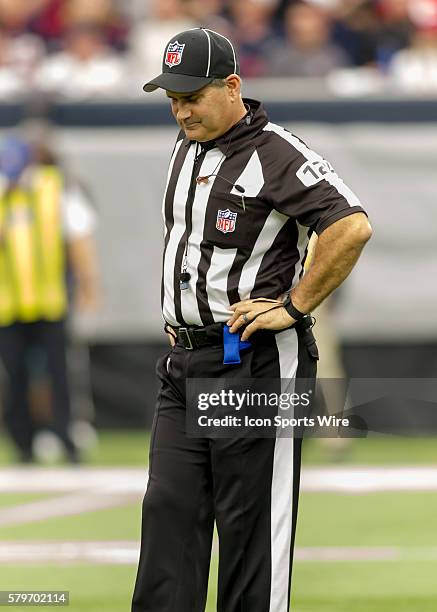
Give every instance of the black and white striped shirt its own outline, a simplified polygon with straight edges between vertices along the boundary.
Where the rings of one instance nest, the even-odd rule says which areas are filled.
[[[244,99],[250,107],[250,121],[244,119],[216,141],[203,146],[180,135],[171,158],[163,204],[165,232],[162,291],[162,307],[165,321],[174,326],[187,325],[202,326],[229,319],[229,305],[241,300],[258,297],[276,298],[296,285],[302,275],[310,235],[314,231],[319,234],[330,225],[343,217],[363,210],[357,197],[336,174],[328,162],[284,128],[270,122],[261,104],[252,100]],[[185,267],[190,276],[188,289],[181,289],[180,276]],[[195,178],[211,174],[216,175],[198,184]]]

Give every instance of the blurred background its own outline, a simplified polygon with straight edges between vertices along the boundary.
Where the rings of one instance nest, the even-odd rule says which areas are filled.
[[[139,536],[139,509],[146,476],[148,439],[156,395],[155,360],[167,349],[160,309],[161,239],[161,199],[170,155],[177,131],[163,92],[144,95],[141,84],[160,72],[163,46],[176,32],[202,25],[232,38],[239,52],[244,96],[263,100],[272,121],[283,124],[333,164],[336,171],[359,196],[370,217],[375,232],[353,274],[316,314],[321,377],[404,378],[437,377],[437,0],[39,0],[0,0],[0,415],[0,540],[0,589],[25,585],[76,590],[75,610],[128,610]],[[434,438],[404,440],[386,436],[373,440],[309,442],[306,446],[302,522],[298,536],[296,611],[349,610],[435,610],[436,530],[437,451]],[[102,583],[113,585],[109,602]],[[55,576],[49,568],[60,562]]]

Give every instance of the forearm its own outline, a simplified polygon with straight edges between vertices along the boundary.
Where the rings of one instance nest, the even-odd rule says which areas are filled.
[[[311,263],[307,272],[299,283],[291,292],[292,300],[295,307],[302,312],[309,312],[316,308],[324,299],[342,283],[352,270],[358,259],[364,246],[371,236],[371,228],[364,213],[356,213],[340,220],[329,227],[319,236]]]

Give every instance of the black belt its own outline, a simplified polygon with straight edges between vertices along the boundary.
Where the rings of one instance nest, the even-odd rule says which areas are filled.
[[[174,327],[167,324],[166,323],[165,330],[173,336],[177,342],[183,346],[187,350],[194,350],[208,346],[219,345],[222,343],[223,333],[223,323],[217,323],[204,327]]]
[[[203,327],[173,327],[166,323],[165,331],[173,335],[176,341],[180,344],[187,350],[194,350],[208,346],[216,346],[222,344],[223,340],[223,323],[217,323]],[[306,315],[291,327],[300,332],[310,329],[313,325],[313,319],[310,314]],[[249,341],[257,342],[269,338],[283,330],[259,330],[250,337]]]

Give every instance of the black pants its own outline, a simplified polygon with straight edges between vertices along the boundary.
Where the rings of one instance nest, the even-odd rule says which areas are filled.
[[[37,345],[44,349],[47,360],[47,371],[51,382],[53,417],[52,428],[63,443],[68,453],[74,453],[74,447],[68,433],[68,427],[70,420],[70,401],[67,381],[65,325],[63,321],[56,322],[38,321],[33,323],[17,323],[4,327],[0,327],[0,358],[6,371],[8,392],[4,407],[4,419],[5,425],[23,458],[31,457],[32,440],[35,432],[28,401],[28,371],[26,359],[30,347]]]
[[[151,440],[148,484],[143,506],[141,552],[131,612],[203,612],[206,600],[214,519],[217,526],[219,542],[218,612],[289,612],[291,570],[299,491],[301,440],[290,438],[242,438],[226,439],[190,438],[185,435],[185,382],[187,378],[290,378],[297,377],[316,378],[316,350],[310,329],[301,334],[293,328],[276,334],[264,334],[263,342],[254,342],[254,347],[242,355],[242,364],[223,366],[223,349],[220,345],[187,352],[180,344],[158,362],[157,371],[161,383]]]

